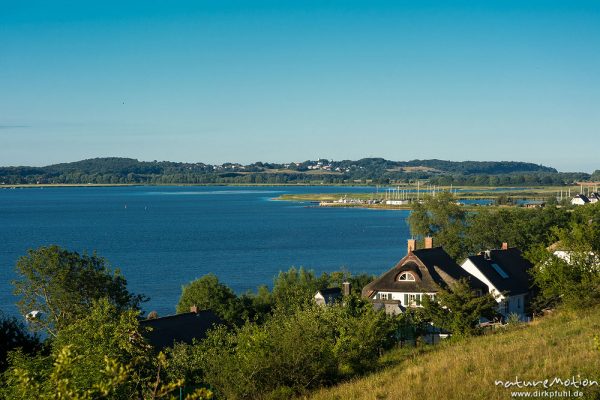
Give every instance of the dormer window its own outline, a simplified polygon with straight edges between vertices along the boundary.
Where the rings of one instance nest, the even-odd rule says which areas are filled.
[[[415,278],[413,274],[409,272],[402,272],[398,278],[398,281],[415,281]]]

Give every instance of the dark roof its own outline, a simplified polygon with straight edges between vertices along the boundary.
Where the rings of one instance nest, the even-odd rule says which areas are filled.
[[[533,265],[523,257],[521,251],[517,248],[510,248],[505,250],[490,250],[476,256],[467,257],[495,287],[501,292],[507,292],[513,295],[525,293],[531,291],[532,279],[528,272]],[[508,277],[504,278],[492,264],[496,264]]]
[[[321,295],[326,296],[332,296],[330,295],[336,296],[340,296],[342,295],[342,291],[341,288],[335,287],[331,288],[329,288],[318,290],[317,294],[318,293],[321,293]]]
[[[194,338],[198,340],[205,338],[208,330],[215,325],[224,323],[215,313],[209,310],[204,311],[184,313],[158,318],[140,321],[141,327],[148,327],[153,328],[145,334],[150,343],[158,350],[173,346],[174,342],[180,342],[192,344]]]
[[[590,202],[589,198],[585,195],[583,194],[579,194],[573,197],[576,198],[580,198],[586,203]]]
[[[466,278],[473,289],[481,289],[487,291],[487,286],[476,278],[468,273],[463,269],[440,247],[435,248],[415,250],[411,252],[405,257],[394,267],[364,287],[362,293],[364,297],[370,297],[373,292],[381,291],[400,292],[438,292],[440,288],[448,286],[462,278]],[[397,276],[406,271],[411,272],[415,278],[415,281],[399,281]]]

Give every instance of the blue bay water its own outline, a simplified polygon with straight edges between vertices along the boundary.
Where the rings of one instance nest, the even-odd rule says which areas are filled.
[[[136,187],[91,187],[0,190],[0,309],[14,316],[17,312],[11,282],[16,276],[14,270],[16,260],[30,249],[43,245],[56,244],[78,252],[96,252],[122,271],[132,291],[146,294],[151,300],[143,306],[145,311],[156,310],[160,315],[173,314],[183,285],[211,271],[239,294],[263,284],[271,285],[275,274],[292,266],[311,268],[318,273],[345,268],[354,274],[365,273],[378,275],[388,269],[406,254],[406,240],[409,234],[406,218],[409,212],[343,208],[319,208],[306,203],[271,200],[284,193],[328,193],[373,192],[376,188],[356,187],[220,187],[140,186]]]

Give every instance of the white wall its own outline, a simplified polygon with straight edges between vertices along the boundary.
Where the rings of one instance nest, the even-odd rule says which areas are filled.
[[[469,273],[474,276],[487,285],[490,293],[495,296],[497,302],[499,303],[497,311],[505,317],[507,317],[511,314],[518,314],[521,319],[526,319],[525,310],[525,294],[521,294],[507,297],[503,296],[497,289],[474,264],[471,260],[468,259],[462,264],[462,268]],[[508,302],[508,312],[505,311],[505,302]]]
[[[431,296],[435,296],[435,292],[424,292],[420,293],[408,292],[401,292],[379,291],[370,298],[374,300],[381,299],[381,295],[391,295],[391,298],[388,297],[388,300],[395,300],[400,301],[402,306],[406,307],[410,306],[414,306],[416,304],[405,304],[405,300],[404,298],[405,294],[410,296],[411,295],[419,295],[423,296],[426,295]]]
[[[464,270],[481,281],[488,286],[489,292],[495,297],[497,302],[501,302],[505,298],[475,265],[471,260],[467,259],[461,266]]]

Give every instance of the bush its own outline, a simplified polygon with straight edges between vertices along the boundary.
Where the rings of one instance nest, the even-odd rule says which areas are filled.
[[[200,369],[204,371],[206,382],[224,397],[232,399],[279,398],[284,394],[298,393],[336,381],[345,376],[366,371],[374,366],[381,351],[394,343],[395,324],[393,319],[375,311],[369,306],[354,308],[342,304],[331,307],[313,306],[299,309],[292,314],[278,313],[262,325],[247,323],[231,332],[221,328],[212,331],[200,345],[203,356]]]

